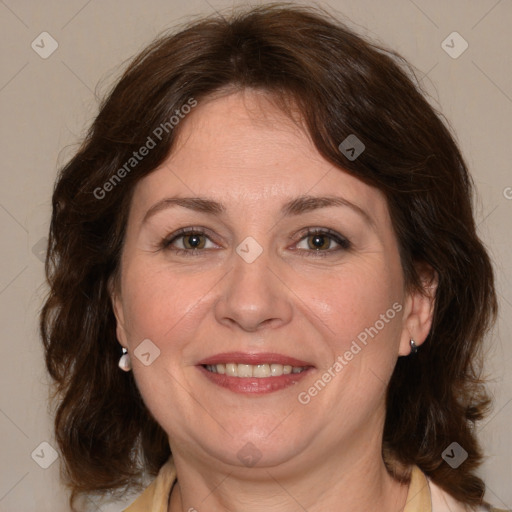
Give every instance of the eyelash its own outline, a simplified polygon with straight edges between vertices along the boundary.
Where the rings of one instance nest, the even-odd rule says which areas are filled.
[[[297,243],[310,236],[318,235],[325,236],[339,245],[337,249],[321,250],[315,250],[297,249],[298,251],[303,252],[306,257],[326,257],[333,253],[340,251],[345,251],[351,249],[352,245],[348,239],[329,229],[323,228],[308,228],[300,234]],[[194,235],[205,236],[208,238],[207,233],[201,228],[190,227],[181,229],[170,235],[161,242],[161,248],[165,250],[172,250],[174,253],[186,256],[199,256],[204,249],[190,249],[172,248],[171,244],[177,240],[186,236]],[[293,239],[294,237],[289,237]]]

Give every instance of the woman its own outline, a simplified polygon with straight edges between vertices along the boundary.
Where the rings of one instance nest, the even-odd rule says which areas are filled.
[[[126,511],[211,511],[240,510],[433,511],[492,510],[483,500],[485,485],[475,472],[483,457],[473,427],[487,412],[490,402],[479,376],[482,339],[497,313],[492,266],[474,227],[471,178],[453,138],[402,67],[398,55],[367,42],[336,21],[312,9],[275,5],[247,10],[228,20],[209,17],[155,42],[134,60],[102,106],[81,149],[60,173],[54,193],[47,271],[51,291],[40,317],[47,364],[60,398],[55,421],[56,436],[63,457],[72,503],[81,493],[134,490],[145,472],[157,478]]]

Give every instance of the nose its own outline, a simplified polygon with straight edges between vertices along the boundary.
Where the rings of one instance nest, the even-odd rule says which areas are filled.
[[[291,321],[293,309],[291,299],[292,295],[276,265],[272,265],[264,251],[255,261],[249,263],[236,253],[233,254],[233,268],[225,276],[219,284],[221,288],[220,296],[215,305],[215,315],[218,322],[229,327],[237,327],[245,331],[254,332],[270,327],[275,328],[285,325]]]

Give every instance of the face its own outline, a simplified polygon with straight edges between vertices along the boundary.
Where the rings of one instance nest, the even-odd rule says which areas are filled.
[[[383,427],[385,390],[398,356],[408,354],[410,337],[420,344],[429,331],[428,307],[405,290],[397,243],[383,194],[326,161],[301,129],[273,106],[261,93],[245,91],[202,102],[184,119],[178,143],[165,163],[138,183],[132,201],[121,261],[120,286],[113,295],[118,338],[130,353],[136,381],[147,407],[169,436],[172,452],[240,467],[252,460],[263,466],[298,465],[335,454],[379,436]]]

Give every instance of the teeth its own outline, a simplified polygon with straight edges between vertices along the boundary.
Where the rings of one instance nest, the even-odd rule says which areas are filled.
[[[238,364],[237,371],[238,377],[252,377],[253,375],[253,369],[251,365],[242,364]]]
[[[262,378],[271,376],[271,372],[270,367],[268,364],[258,364],[260,365],[255,365],[252,370],[253,377]]]
[[[207,370],[213,373],[223,374],[234,377],[253,377],[257,378],[276,377],[284,375],[302,373],[305,369],[305,367],[292,367],[291,365],[271,364],[262,364],[254,365],[229,363],[227,364],[207,365],[205,366]]]
[[[237,366],[239,366],[235,364],[226,364],[225,367],[226,371],[225,374],[229,376],[238,376]],[[214,367],[220,366],[218,365],[211,365]]]

